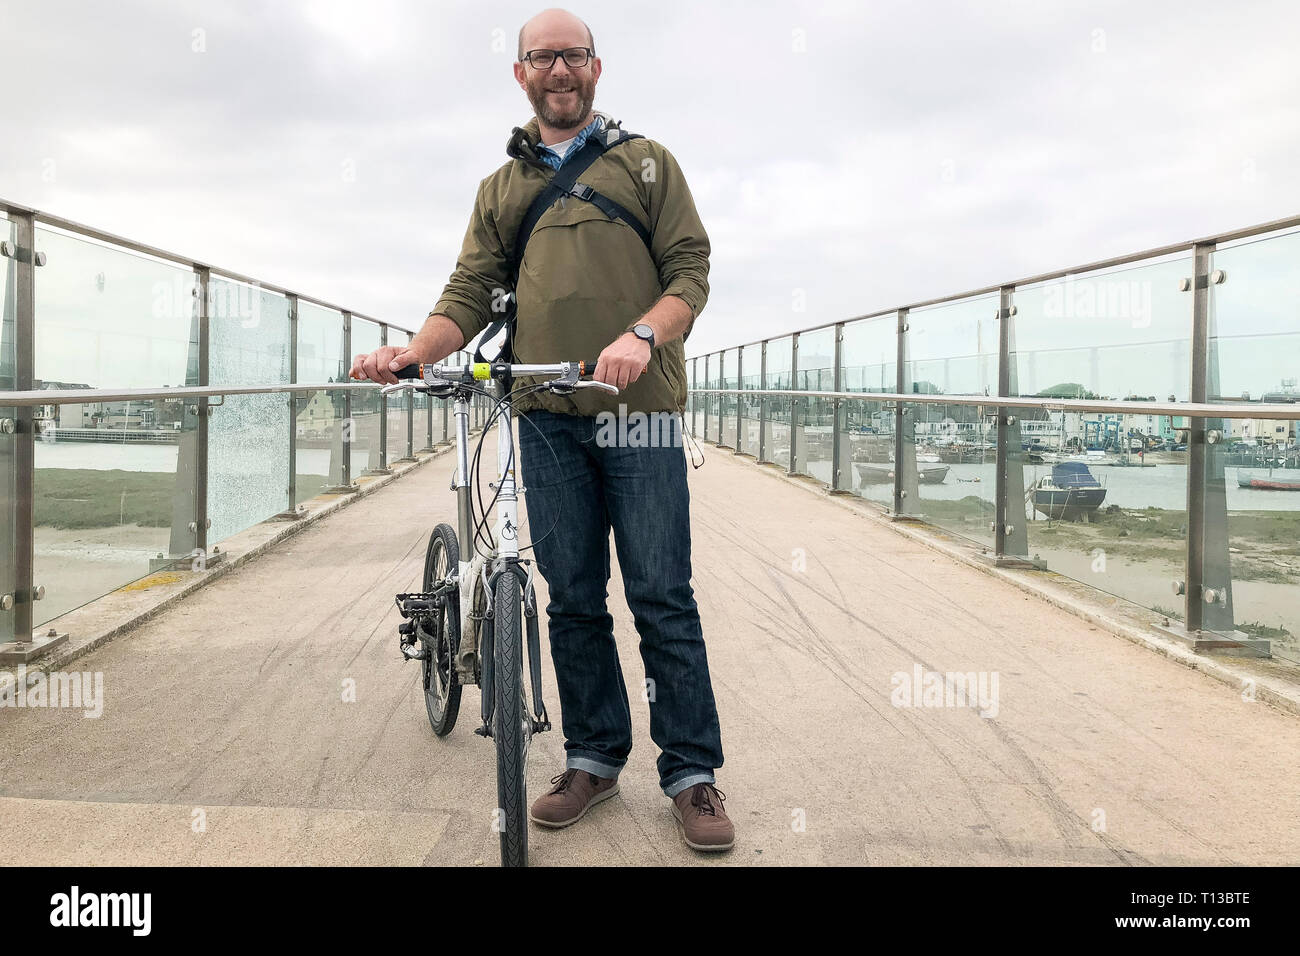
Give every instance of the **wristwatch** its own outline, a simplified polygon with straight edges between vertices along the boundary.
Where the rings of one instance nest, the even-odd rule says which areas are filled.
[[[655,337],[653,328],[647,324],[636,324],[630,331],[639,338],[647,342],[652,350],[655,348]]]

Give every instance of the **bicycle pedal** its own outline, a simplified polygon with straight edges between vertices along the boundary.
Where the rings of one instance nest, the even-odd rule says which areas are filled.
[[[423,645],[418,642],[410,643],[400,642],[401,652],[406,660],[424,660],[426,656]]]
[[[477,735],[488,738],[492,737],[491,728],[486,723],[473,731]]]

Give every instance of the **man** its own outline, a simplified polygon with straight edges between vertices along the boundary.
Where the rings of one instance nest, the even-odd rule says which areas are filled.
[[[521,29],[515,75],[536,116],[509,139],[510,162],[482,181],[457,266],[433,312],[407,347],[384,347],[355,359],[353,375],[391,384],[394,371],[412,363],[438,361],[474,340],[494,318],[493,301],[514,284],[518,309],[513,348],[520,363],[550,363],[599,357],[593,378],[619,387],[617,398],[592,388],[567,397],[538,392],[517,398],[521,468],[538,569],[549,585],[549,635],[563,717],[567,767],[531,808],[530,818],[540,826],[567,827],[618,790],[618,776],[632,747],[629,703],[606,603],[612,527],[626,595],[639,634],[660,782],[688,845],[706,851],[730,849],[735,836],[713,773],[723,762],[719,727],[698,612],[690,582],[689,498],[680,431],[686,384],[683,340],[707,300],[709,242],[680,169],[668,150],[648,138],[630,138],[609,147],[578,179],[631,215],[623,219],[574,194],[547,208],[529,235],[516,282],[509,266],[520,222],[551,176],[593,136],[606,136],[619,125],[591,107],[602,66],[587,25],[564,10],[546,10]],[[673,441],[633,441],[634,428],[599,428],[597,416],[668,413]]]

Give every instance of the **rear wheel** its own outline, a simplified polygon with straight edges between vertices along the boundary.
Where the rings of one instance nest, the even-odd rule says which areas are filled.
[[[425,653],[422,663],[422,677],[426,709],[433,732],[439,737],[446,736],[454,728],[460,707],[461,689],[455,665],[455,656],[459,643],[459,594],[453,591],[445,597],[442,607],[436,610],[431,617],[431,633],[421,635]],[[450,572],[459,566],[458,544],[455,532],[449,525],[440,524],[433,531],[427,548],[422,590],[427,593],[444,580]]]
[[[523,691],[522,670],[521,584],[514,573],[505,573],[497,577],[493,605],[494,681],[494,707],[492,730],[497,752],[498,804],[502,866],[527,866],[526,791],[525,767],[531,730]]]

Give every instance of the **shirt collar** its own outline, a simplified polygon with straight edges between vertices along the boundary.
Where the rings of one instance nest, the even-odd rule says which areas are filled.
[[[598,113],[588,125],[581,130],[573,140],[563,158],[555,151],[539,141],[537,147],[538,158],[544,163],[554,169],[558,170],[565,160],[573,156],[584,146],[588,138],[604,126],[604,117]]]

